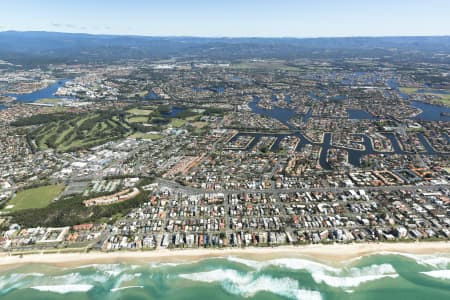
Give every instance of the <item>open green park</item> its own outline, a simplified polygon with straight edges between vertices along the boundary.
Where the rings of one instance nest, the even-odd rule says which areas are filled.
[[[59,184],[57,185],[51,185],[28,189],[20,191],[8,202],[6,204],[2,211],[6,213],[11,212],[28,209],[35,208],[42,208],[48,206],[63,190],[65,185]]]

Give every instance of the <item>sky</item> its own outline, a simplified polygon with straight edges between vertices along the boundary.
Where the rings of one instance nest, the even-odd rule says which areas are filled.
[[[99,34],[114,34],[164,36],[253,37],[322,37],[345,36],[399,36],[422,35],[450,35],[450,0],[157,0],[37,0],[0,0],[0,30],[75,32]]]

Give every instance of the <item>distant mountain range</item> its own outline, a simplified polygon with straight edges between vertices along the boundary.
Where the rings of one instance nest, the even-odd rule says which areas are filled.
[[[216,38],[127,36],[45,32],[26,32],[6,31],[0,33],[0,59],[23,64],[40,64],[64,62],[68,63],[83,62],[111,62],[124,59],[160,59],[174,57],[181,57],[211,60],[228,60],[250,58],[281,58],[285,59],[300,58],[374,57],[393,56],[402,56],[406,52],[415,55],[425,56],[429,53],[450,53],[450,36],[436,37],[373,37],[319,38]]]

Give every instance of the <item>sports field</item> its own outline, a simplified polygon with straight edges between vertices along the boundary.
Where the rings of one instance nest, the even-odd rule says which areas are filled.
[[[56,197],[61,193],[65,186],[61,184],[59,185],[51,185],[28,189],[18,192],[5,206],[3,210],[5,212],[12,212],[26,209],[35,208],[41,208],[45,207],[51,203],[55,197]]]

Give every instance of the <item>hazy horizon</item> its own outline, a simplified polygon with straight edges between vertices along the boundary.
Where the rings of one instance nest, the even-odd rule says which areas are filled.
[[[256,0],[240,1],[233,0],[218,2],[202,0],[183,1],[179,0],[157,1],[145,1],[139,0],[123,2],[114,0],[108,1],[104,0],[92,1],[82,0],[75,2],[48,0],[39,1],[23,0],[10,1],[0,0],[0,31],[38,31],[116,35],[204,37],[276,37],[299,38],[342,37],[434,36],[450,36],[450,23],[447,17],[450,6],[450,2],[435,0],[426,1],[412,0],[407,2],[382,0],[376,1],[359,1],[355,0],[331,1],[322,0],[312,3],[303,0],[293,1]]]
[[[230,39],[330,39],[337,38],[335,39],[346,38],[406,38],[410,37],[412,38],[416,37],[420,38],[433,37],[450,37],[450,34],[434,35],[413,35],[415,34],[407,35],[375,35],[371,36],[367,35],[357,35],[327,36],[307,36],[303,37],[287,36],[219,36],[221,35],[213,36],[187,35],[161,35],[131,34],[109,33],[100,33],[78,32],[44,30],[1,30],[0,28],[0,33],[14,32],[17,33],[44,33],[65,34],[103,36],[117,36],[144,37],[167,38],[191,38]]]

